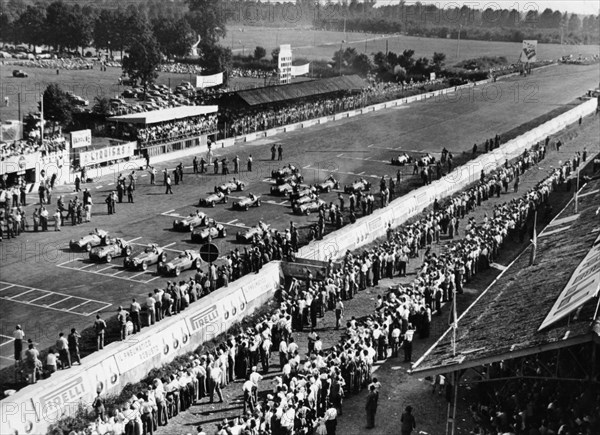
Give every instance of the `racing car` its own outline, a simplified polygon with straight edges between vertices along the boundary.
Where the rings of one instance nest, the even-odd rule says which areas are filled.
[[[318,195],[314,194],[315,193],[311,193],[307,195],[305,195],[292,201],[292,209],[293,209],[298,206],[312,202],[318,199]]]
[[[331,174],[324,182],[315,184],[314,187],[320,192],[329,192],[333,189],[339,189],[339,183]]]
[[[291,194],[296,186],[296,182],[290,182],[284,184],[271,186],[271,187],[270,191],[271,195],[284,196]]]
[[[252,206],[260,207],[261,203],[260,197],[251,193],[247,196],[233,203],[233,209],[244,210],[246,211]]]
[[[244,232],[237,232],[236,237],[236,241],[243,243],[251,243],[256,235],[261,239],[265,233],[269,231],[270,225],[260,222],[256,225],[248,229]]]
[[[304,180],[303,176],[299,174],[289,174],[282,177],[278,178],[275,179],[276,184],[279,185],[295,183],[302,183]]]
[[[192,250],[186,250],[180,254],[180,255],[169,262],[158,262],[158,274],[179,276],[182,270],[195,269],[201,264],[200,254],[196,251]]]
[[[391,158],[391,164],[394,165],[399,166],[403,166],[409,164],[411,164],[413,161],[412,157],[405,153],[398,155],[398,157]]]
[[[155,244],[152,244],[145,248],[143,252],[134,257],[128,256],[124,259],[124,267],[128,269],[138,270],[140,269],[146,271],[149,265],[156,264],[160,262],[166,262],[167,255],[164,249],[159,247]]]
[[[177,231],[192,231],[194,227],[203,226],[208,225],[208,217],[206,214],[196,210],[196,213],[191,213],[189,216],[182,219],[177,219],[173,221],[173,229]]]
[[[228,198],[226,194],[220,191],[209,195],[208,196],[204,198],[200,198],[199,202],[199,206],[202,206],[215,207],[215,204],[220,203],[222,203],[226,204],[228,202]]]
[[[228,182],[222,184],[218,186],[215,186],[214,191],[215,193],[220,192],[224,193],[224,194],[228,195],[233,191],[243,191],[245,187],[245,183],[242,182],[234,178],[234,179]]]
[[[298,200],[301,198],[306,197],[312,195],[317,192],[317,188],[307,185],[297,185],[295,189],[293,191],[289,196],[290,200],[293,202]]]
[[[94,247],[102,244],[103,241],[107,238],[108,234],[106,231],[96,229],[87,235],[82,237],[78,241],[71,239],[69,245],[71,250],[76,251],[86,250],[88,253]]]
[[[419,160],[418,163],[419,166],[427,166],[432,164],[435,163],[435,157],[428,153],[422,155]]]
[[[291,175],[299,175],[301,170],[293,165],[290,164],[280,169],[272,171],[271,178],[276,179],[287,177]]]
[[[121,238],[115,238],[113,239],[106,239],[105,243],[92,249],[89,253],[90,260],[99,262],[100,261],[105,261],[109,264],[111,262],[113,257],[128,256],[132,254],[132,247],[128,242]]]
[[[216,225],[212,225],[208,227],[202,228],[197,228],[192,232],[191,239],[194,242],[204,243],[209,241],[209,235],[211,239],[219,238],[223,238],[227,236],[227,232],[225,228],[221,223]]]
[[[308,215],[312,212],[318,211],[321,207],[325,206],[326,202],[318,198],[313,200],[299,205],[295,205],[293,208],[294,214],[304,215]]]
[[[371,183],[367,182],[364,178],[354,182],[353,184],[344,186],[344,192],[348,194],[351,193],[356,193],[360,191],[366,190],[370,190],[371,186]]]

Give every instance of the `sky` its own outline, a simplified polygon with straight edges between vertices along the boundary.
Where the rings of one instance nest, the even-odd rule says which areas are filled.
[[[599,15],[600,11],[600,2],[597,0],[502,0],[420,0],[423,4],[435,4],[441,7],[448,6],[465,5],[479,9],[486,9],[489,7],[495,9],[515,9],[526,12],[535,8],[541,13],[544,9],[549,8],[563,12],[575,13],[585,15]],[[397,3],[401,0],[376,0],[378,4],[392,3]],[[295,2],[295,0],[266,0],[273,2]],[[418,0],[405,0],[406,4],[416,3]],[[324,4],[327,0],[319,0]]]

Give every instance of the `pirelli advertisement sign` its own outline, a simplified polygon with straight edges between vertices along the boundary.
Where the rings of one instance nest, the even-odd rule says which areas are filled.
[[[547,327],[566,316],[578,308],[597,295],[600,289],[600,236],[598,236],[593,246],[584,259],[575,270],[568,283],[557,299],[554,305],[538,330],[539,331]]]

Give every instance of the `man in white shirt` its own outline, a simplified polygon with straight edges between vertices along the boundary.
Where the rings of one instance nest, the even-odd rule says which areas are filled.
[[[254,399],[256,395],[254,391],[256,388],[255,384],[249,379],[244,382],[242,389],[243,389],[244,403],[244,415],[248,414],[247,413],[247,409],[250,408],[250,412],[254,414],[255,404]]]
[[[285,340],[281,339],[279,346],[279,351],[280,365],[281,369],[287,363],[288,359],[288,346]]]
[[[221,388],[221,381],[222,371],[219,366],[215,364],[212,368],[210,373],[211,381],[210,399],[210,403],[213,403],[213,398],[215,391],[219,398],[219,403],[223,402],[223,398]]]
[[[263,378],[264,377],[257,372],[257,367],[253,365],[252,370],[252,371],[249,377],[249,380],[257,387],[254,391],[255,398],[254,396],[255,403],[257,400],[257,393],[259,385],[259,383]]]

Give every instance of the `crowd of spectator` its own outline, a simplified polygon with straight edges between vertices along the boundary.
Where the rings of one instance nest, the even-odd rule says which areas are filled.
[[[245,68],[233,67],[230,72],[230,78],[244,77],[251,78],[268,78],[278,73],[275,69],[271,70],[262,70],[249,68]]]
[[[15,66],[24,67],[58,70],[87,70],[94,69],[98,62],[91,60],[80,58],[62,58],[58,59],[48,59],[26,60],[11,60],[5,61],[6,64]]]
[[[205,134],[213,132],[217,129],[217,115],[209,115],[207,116],[200,116],[189,118],[182,120],[170,121],[150,126],[149,127],[137,130],[137,138],[138,142],[144,145],[148,145],[159,142],[174,140],[178,138],[191,137],[196,135]]]
[[[50,153],[62,151],[66,150],[66,142],[64,137],[56,135],[44,139],[42,143],[34,139],[27,139],[10,142],[0,142],[0,158],[4,159],[8,157],[26,155],[40,151],[44,157]]]
[[[203,68],[196,64],[192,64],[176,62],[171,63],[166,63],[160,64],[157,69],[159,72],[179,74],[200,74],[203,72]]]
[[[474,435],[488,435],[500,433],[506,433],[518,435],[544,435],[549,434],[588,435],[600,433],[600,397],[597,387],[589,383],[534,378],[544,371],[542,367],[554,369],[556,365],[554,354],[542,354],[537,356],[535,361],[531,360],[521,365],[519,360],[509,360],[500,364],[496,363],[488,368],[492,377],[530,376],[530,379],[517,379],[496,384],[480,385],[478,389],[478,401],[469,408],[475,427],[470,433]],[[564,364],[563,377],[577,379],[576,372],[571,364]],[[591,361],[593,357],[587,352],[582,352],[583,361]]]

